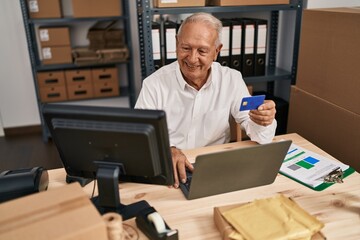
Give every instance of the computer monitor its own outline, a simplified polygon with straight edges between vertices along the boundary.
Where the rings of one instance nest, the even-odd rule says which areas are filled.
[[[149,206],[145,200],[126,206],[120,203],[118,185],[119,181],[167,185],[172,185],[174,181],[173,170],[165,111],[158,110],[145,110],[125,108],[87,106],[79,106],[64,104],[44,104],[43,109],[43,117],[58,151],[67,175],[67,182],[78,181],[83,185],[92,180],[97,179],[99,196],[93,199],[95,204],[101,213],[112,211],[119,212],[125,220],[135,216],[137,212]]]

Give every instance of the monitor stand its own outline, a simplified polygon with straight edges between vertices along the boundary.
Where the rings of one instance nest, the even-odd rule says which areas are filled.
[[[119,176],[124,170],[123,166],[124,165],[110,162],[97,162],[98,166],[97,174],[98,190],[98,196],[92,198],[92,201],[97,208],[100,213],[104,214],[108,212],[116,212],[123,216],[122,217],[124,221],[131,218],[135,217],[139,212],[147,208],[150,208],[150,205],[144,200],[129,205],[125,205],[120,202],[119,183]]]

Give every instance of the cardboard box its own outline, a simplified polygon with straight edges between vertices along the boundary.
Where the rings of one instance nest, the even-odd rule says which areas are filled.
[[[114,48],[120,48],[125,46],[125,39],[124,30],[120,28],[116,27],[116,21],[99,21],[90,28],[88,32],[87,37],[88,38],[90,43],[89,48],[97,50],[97,49]]]
[[[95,84],[103,82],[109,82],[113,81],[118,82],[118,72],[117,68],[113,67],[115,68],[100,68],[92,69],[91,72],[94,85]]]
[[[61,18],[62,14],[60,0],[27,0],[28,6],[29,17],[32,18]]]
[[[122,14],[122,1],[120,0],[100,0],[102,1],[96,0],[72,0],[73,16],[74,17],[78,18],[87,17],[102,17],[121,16]]]
[[[190,7],[205,6],[205,0],[196,0],[198,1],[190,0],[153,0],[153,7],[163,8],[170,7]]]
[[[303,14],[299,56],[296,85],[300,88],[323,99],[357,114],[360,114],[360,70],[359,68],[360,40],[360,8],[351,7],[345,8],[313,9],[305,9]]]
[[[255,5],[267,5],[284,4],[288,4],[291,2],[288,0],[206,0],[206,5],[209,6],[236,6]]]
[[[65,76],[64,71],[49,71],[47,72],[38,72],[37,75],[38,86],[41,87],[63,86],[65,86]]]
[[[72,49],[72,55],[74,59],[74,63],[78,65],[86,65],[99,63],[101,60],[101,56],[93,50],[91,50],[85,47],[80,47],[78,48]]]
[[[119,85],[118,81],[106,81],[104,82],[100,82],[94,83],[94,96],[97,97],[106,97],[119,96]]]
[[[91,71],[90,69],[78,69],[76,70],[66,70],[65,73],[66,82],[67,86],[71,85],[86,84],[92,84],[92,80]]]
[[[14,200],[6,202],[0,205],[0,239],[29,239],[46,240],[50,239],[55,240],[85,239],[92,240],[107,240],[107,232],[105,222],[78,183],[75,183],[60,187]]]
[[[93,98],[94,97],[93,84],[89,84],[89,83],[87,84],[83,84],[71,85],[67,86],[67,92],[69,101],[70,100],[77,100],[82,99]]]
[[[62,47],[56,46],[58,47],[47,47],[41,48],[42,64],[62,64],[73,63],[72,59],[71,48],[70,46],[60,46]]]
[[[288,125],[288,133],[294,132],[299,134],[314,144],[344,163],[349,165],[354,168],[359,172],[360,170],[360,152],[355,148],[360,146],[360,115],[343,108],[297,87],[293,86],[291,89]]]
[[[128,59],[129,55],[129,51],[127,47],[123,47],[125,48],[106,49],[100,49],[96,51],[97,53],[100,57],[100,61],[104,63],[120,62],[125,61]]]
[[[237,232],[236,231],[226,220],[222,215],[222,213],[235,208],[241,206],[246,203],[241,203],[243,204],[236,204],[218,207],[214,207],[214,221],[217,228],[220,233],[221,237],[222,240],[234,240],[228,236],[233,232]],[[324,240],[326,239],[322,234],[321,232],[318,233],[312,236],[311,240]]]
[[[45,103],[46,102],[54,102],[65,101],[69,98],[67,98],[67,93],[66,86],[64,85],[62,86],[58,86],[44,87],[40,87],[39,89],[41,102]]]
[[[70,37],[69,28],[67,27],[43,27],[39,28],[38,33],[39,40],[41,47],[54,46],[67,46],[71,45],[70,41]]]

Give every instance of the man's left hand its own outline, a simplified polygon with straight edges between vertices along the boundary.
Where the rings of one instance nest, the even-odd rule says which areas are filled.
[[[257,124],[263,126],[267,126],[271,124],[275,118],[276,110],[275,106],[276,106],[274,101],[270,100],[265,100],[263,104],[259,106],[257,110],[251,110],[249,113],[250,119]]]

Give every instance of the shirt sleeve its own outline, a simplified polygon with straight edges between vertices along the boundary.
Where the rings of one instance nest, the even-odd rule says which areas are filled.
[[[156,95],[156,91],[151,90],[152,86],[152,85],[148,83],[152,80],[151,76],[150,76],[143,81],[142,87],[134,108],[139,109],[157,109],[156,97],[154,96]]]
[[[243,128],[244,128],[246,133],[252,141],[258,142],[259,144],[263,144],[270,143],[273,139],[275,135],[275,131],[277,126],[277,122],[274,118],[273,123],[267,126],[263,126],[259,125],[254,122],[253,122],[250,118],[246,120],[241,124]]]

